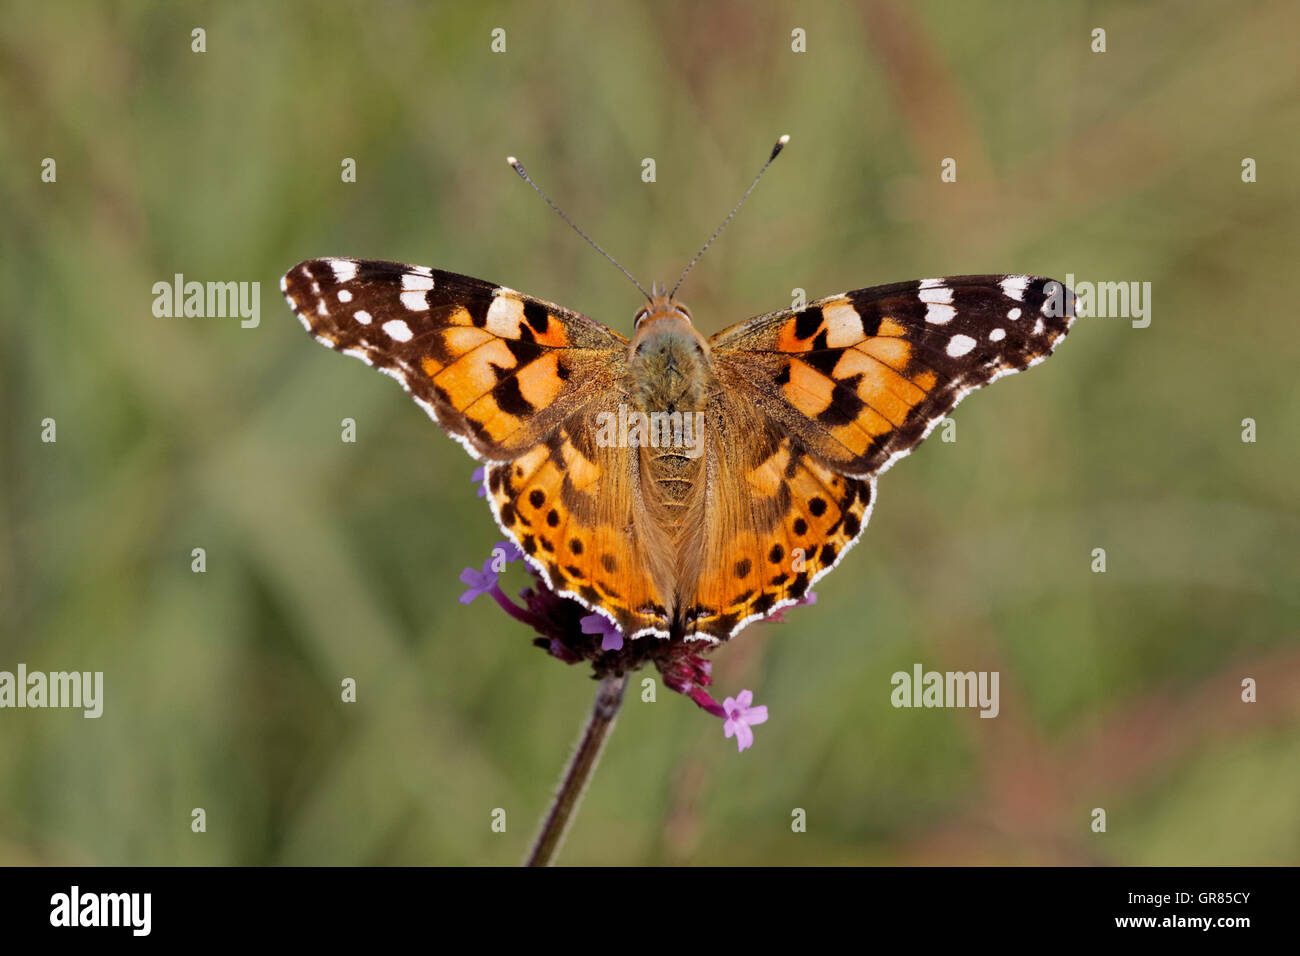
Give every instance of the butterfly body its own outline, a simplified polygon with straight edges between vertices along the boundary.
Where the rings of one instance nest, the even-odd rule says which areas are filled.
[[[750,319],[706,339],[694,328],[689,310],[658,290],[637,314],[632,340],[582,315],[480,280],[416,266],[352,259],[316,259],[287,272],[281,288],[306,328],[322,342],[393,375],[431,416],[486,466],[485,486],[495,519],[552,588],[613,620],[627,637],[721,642],[753,622],[802,599],[857,541],[874,506],[876,477],[921,442],[968,392],[1047,358],[1073,321],[1072,296],[1059,282],[1023,275],[928,279],[858,290]]]

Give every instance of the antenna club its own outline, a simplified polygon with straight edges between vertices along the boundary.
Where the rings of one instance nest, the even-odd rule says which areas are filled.
[[[778,140],[774,146],[769,158],[769,162],[775,159],[790,140],[789,134],[783,134]]]
[[[519,166],[519,162],[516,157],[512,156],[507,156],[506,160],[509,166],[517,168]]]

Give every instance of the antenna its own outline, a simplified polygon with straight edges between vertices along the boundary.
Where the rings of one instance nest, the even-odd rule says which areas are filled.
[[[788,134],[783,134],[778,140],[774,146],[767,160],[739,201],[692,260],[686,266],[669,296],[670,300],[674,298],[686,276],[712,243],[729,223],[752,192],[763,175],[788,142],[790,138]]]
[[[638,289],[648,300],[653,302],[652,298],[635,278],[615,259],[569,219],[565,213],[552,201],[530,177],[521,163],[514,156],[508,156],[507,162],[546,202],[558,215],[567,224],[585,240],[620,270]]]

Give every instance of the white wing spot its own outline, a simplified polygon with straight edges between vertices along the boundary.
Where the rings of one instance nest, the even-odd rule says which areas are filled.
[[[502,286],[495,294],[486,316],[484,328],[490,333],[501,336],[514,337],[523,322],[523,303],[515,294],[508,291],[502,291]]]
[[[947,354],[951,357],[959,357],[964,355],[971,351],[976,345],[976,340],[968,336],[959,334],[953,336],[949,341],[946,348]]]
[[[1034,335],[1041,335],[1045,329],[1044,321],[1040,318],[1036,322],[1033,331]]]
[[[425,292],[422,291],[418,292],[404,292],[399,295],[402,303],[405,308],[411,311],[427,311],[428,304]]]
[[[927,305],[927,309],[925,319],[928,324],[946,324],[952,320],[956,314],[956,310],[954,306],[943,304],[934,304],[932,303]]]
[[[287,275],[281,277],[280,282],[280,289],[282,293],[287,293]]]
[[[1005,330],[1001,328],[994,328],[989,334],[990,341],[997,342],[1003,340],[1006,336]]]
[[[340,289],[337,294],[338,301],[342,303],[347,303],[351,301],[353,297],[351,292],[345,289]]]
[[[951,288],[941,285],[933,285],[929,286],[923,285],[918,292],[920,300],[927,303],[948,304],[952,302],[953,292]],[[927,282],[937,282],[940,280],[923,280]]]
[[[1021,317],[1022,311],[1018,306],[1010,310],[1007,315],[1008,319],[1013,321],[1017,320]]]
[[[953,290],[949,287],[944,285],[940,279],[927,279],[922,281],[918,293],[919,300],[927,304],[925,320],[930,324],[947,324],[955,317],[956,311],[951,305],[953,297]]]
[[[318,303],[316,309],[317,314],[325,318],[328,314],[328,310],[325,302],[322,298]]]
[[[916,297],[926,304],[926,321],[932,325],[946,325],[956,317],[958,311],[952,306],[953,298],[953,290],[946,286],[941,278],[922,278]]]
[[[1005,294],[1009,297],[1018,301],[1023,301],[1024,293],[1028,285],[1029,277],[1025,275],[1006,276],[999,284]]]
[[[357,272],[357,267],[355,262],[344,259],[331,259],[329,263],[337,282],[348,282],[356,276]]]
[[[412,337],[412,333],[409,327],[403,320],[397,319],[393,319],[383,324],[382,329],[390,338],[400,342],[408,342]]]
[[[353,313],[354,320],[364,325],[369,325],[372,320],[371,314],[365,310],[358,310]]]
[[[314,295],[319,296],[321,292],[320,286],[318,282],[314,281],[312,283],[312,291]]]
[[[430,291],[434,286],[434,282],[431,276],[413,273],[403,274],[401,283],[403,291]]]

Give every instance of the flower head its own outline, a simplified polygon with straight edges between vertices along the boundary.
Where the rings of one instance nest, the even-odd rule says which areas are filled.
[[[742,752],[752,746],[754,738],[751,727],[768,721],[768,714],[766,705],[752,707],[753,695],[750,690],[744,689],[734,698],[726,697],[722,706],[726,716],[724,724],[724,734],[726,738],[737,737],[738,751]]]
[[[469,588],[460,595],[459,602],[463,604],[469,604],[480,595],[491,592],[497,585],[498,575],[493,566],[497,559],[490,556],[484,563],[482,571],[478,571],[471,567],[464,568],[458,579]]]
[[[524,552],[512,541],[497,542],[481,571],[466,567],[459,579],[468,587],[459,600],[467,605],[480,595],[488,594],[503,611],[535,632],[534,645],[567,664],[591,663],[596,677],[626,674],[650,663],[659,670],[665,686],[692,699],[702,710],[723,721],[725,738],[735,737],[740,753],[754,745],[753,727],[768,720],[767,706],[753,706],[753,693],[747,689],[719,704],[706,690],[712,683],[711,662],[703,657],[701,644],[687,640],[650,636],[628,641],[614,621],[576,600],[553,591],[542,571],[525,564],[534,584],[519,591],[520,605],[503,593],[498,579],[510,562],[524,560]],[[815,603],[817,597],[810,591],[796,606]],[[779,612],[767,619],[781,621]]]

